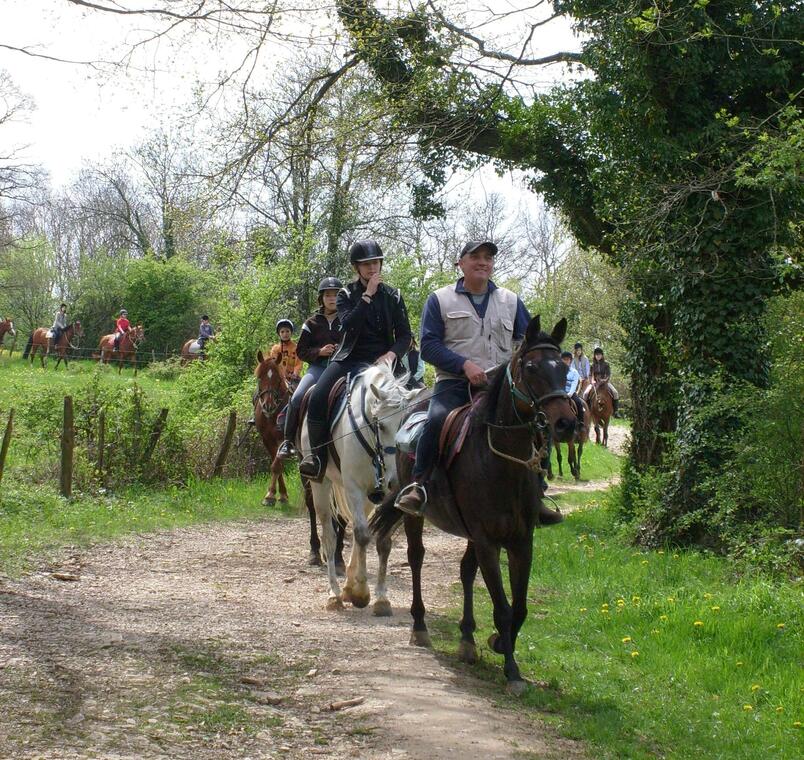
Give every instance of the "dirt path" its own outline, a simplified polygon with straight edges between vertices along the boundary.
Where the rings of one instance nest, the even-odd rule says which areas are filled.
[[[119,758],[149,760],[160,758],[389,758],[431,760],[473,758],[572,758],[585,756],[583,747],[495,702],[502,693],[502,674],[498,687],[481,683],[464,667],[409,644],[409,573],[401,547],[392,552],[390,589],[394,618],[374,618],[369,610],[324,611],[327,587],[322,571],[300,565],[306,554],[306,525],[301,519],[281,518],[259,522],[219,524],[141,537],[66,557],[63,564],[17,581],[0,582],[0,758]],[[432,531],[427,538],[426,601],[434,614],[452,601],[462,542]],[[361,704],[332,712],[331,702],[363,697]],[[76,580],[56,580],[53,570]]]

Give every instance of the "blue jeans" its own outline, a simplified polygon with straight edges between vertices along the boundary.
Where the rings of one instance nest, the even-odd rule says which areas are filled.
[[[458,379],[450,379],[437,382],[433,389],[433,395],[428,406],[428,417],[425,423],[416,448],[416,459],[413,472],[413,479],[419,481],[421,477],[429,472],[435,464],[438,453],[439,437],[447,416],[454,409],[470,401],[470,386],[468,380]]]
[[[325,366],[315,365],[310,365],[300,381],[291,398],[290,403],[294,408],[298,410],[307,391],[311,387],[316,383],[326,368]]]

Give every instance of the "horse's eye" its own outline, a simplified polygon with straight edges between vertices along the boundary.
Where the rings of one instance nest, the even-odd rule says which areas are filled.
[[[535,374],[537,370],[537,365],[532,361],[528,361],[525,365],[525,371],[529,374]]]

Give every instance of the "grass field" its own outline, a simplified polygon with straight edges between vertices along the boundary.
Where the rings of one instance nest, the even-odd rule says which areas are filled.
[[[693,551],[640,552],[620,539],[608,511],[598,505],[604,493],[577,493],[560,497],[560,503],[586,506],[570,514],[562,525],[536,532],[528,617],[518,644],[518,660],[526,678],[548,682],[549,688],[529,690],[522,708],[557,726],[563,734],[592,743],[601,758],[800,758],[804,752],[802,732],[804,684],[801,678],[802,635],[802,598],[801,585],[778,582],[758,575],[736,578],[727,560]],[[458,643],[458,606],[449,625],[440,619],[437,647],[453,655]],[[478,641],[484,641],[491,632],[491,608],[485,591],[478,594]],[[480,672],[499,684],[501,661],[487,653]]]

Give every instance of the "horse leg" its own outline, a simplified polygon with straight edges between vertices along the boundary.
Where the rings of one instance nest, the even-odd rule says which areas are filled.
[[[511,693],[520,694],[524,691],[525,685],[513,655],[512,625],[513,613],[505,592],[500,565],[500,548],[484,543],[475,543],[475,551],[482,575],[493,604],[493,616],[497,634],[490,637],[489,644],[494,651],[504,656],[505,660],[503,669],[508,683],[508,689]]]
[[[370,592],[367,580],[366,555],[371,536],[365,512],[373,507],[366,499],[365,492],[359,485],[353,482],[343,484],[352,519],[354,543],[347,573],[347,580],[344,590],[344,596],[348,596],[354,607],[361,608],[367,606],[370,600]]]
[[[577,462],[577,471],[578,475],[577,476],[578,480],[580,480],[581,472],[581,464],[583,448],[583,441],[581,440],[578,445]]]
[[[320,483],[309,483],[317,516],[322,528],[322,545],[326,559],[328,579],[331,593],[327,603],[327,609],[332,610],[343,609],[341,590],[337,578],[335,566],[335,532],[332,525],[330,501],[332,485],[326,479]]]
[[[547,479],[552,480],[554,476],[552,468],[552,461],[551,454],[553,446],[552,436],[548,432],[547,451]]]
[[[310,486],[308,480],[303,480],[304,498],[308,511],[310,522],[310,555],[307,563],[312,566],[320,566],[322,563],[320,554],[321,544],[317,531],[316,513]]]
[[[425,549],[422,539],[424,523],[422,519],[407,515],[404,519],[404,526],[408,544],[407,555],[412,577],[412,600],[410,611],[413,621],[410,641],[410,645],[431,647],[431,642],[425,621],[425,607],[423,601],[421,585],[422,567],[425,554]]]
[[[284,475],[281,469],[278,475],[278,479],[279,499],[281,503],[287,504],[289,500],[288,494],[286,486],[284,479]]]
[[[458,654],[459,659],[466,663],[473,664],[477,662],[479,658],[473,634],[476,629],[473,607],[473,597],[474,583],[478,568],[478,563],[473,544],[469,540],[460,564],[460,578],[463,590],[463,613],[459,626],[461,633],[461,640],[459,645]]]
[[[346,567],[343,555],[344,543],[346,526],[346,522],[340,517],[336,518],[332,516],[333,527],[336,532],[336,545],[335,556],[336,572],[340,575],[345,575],[346,571]]]
[[[388,597],[386,584],[387,568],[388,561],[392,545],[392,540],[390,535],[386,535],[378,538],[376,544],[379,562],[376,584],[375,585],[375,601],[373,605],[373,615],[380,617],[392,616],[392,608]]]
[[[606,418],[603,423],[603,445],[606,449],[608,445],[608,434],[609,420],[610,419]]]
[[[579,479],[579,473],[574,442],[571,440],[567,442],[568,452],[568,459],[571,473],[576,481],[576,483]]]
[[[527,616],[527,595],[532,559],[532,538],[520,542],[508,551],[509,571],[512,599],[511,646],[515,649],[517,636]]]
[[[562,459],[561,452],[561,444],[557,441],[555,444],[556,457],[558,468],[559,477],[563,477]]]

